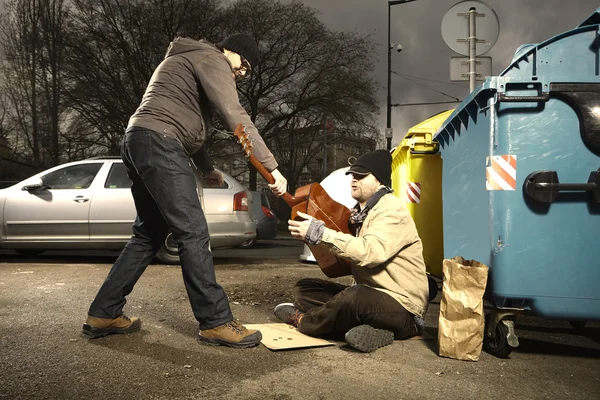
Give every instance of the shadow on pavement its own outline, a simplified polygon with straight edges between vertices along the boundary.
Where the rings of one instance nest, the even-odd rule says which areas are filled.
[[[150,333],[143,329],[138,332],[127,335],[111,335],[103,338],[93,339],[86,339],[89,345],[99,346],[119,352],[153,359],[159,362],[166,362],[179,367],[183,364],[190,364],[196,366],[199,359],[203,364],[210,365],[213,370],[217,371],[221,374],[230,375],[230,377],[236,377],[236,371],[231,368],[232,360],[239,357],[239,350],[233,349],[227,347],[196,343],[197,349],[192,348],[180,349],[169,346],[159,342],[147,342],[146,338]]]
[[[8,262],[18,264],[34,264],[38,263],[45,264],[65,264],[69,263],[78,264],[113,264],[119,256],[118,252],[113,253],[108,253],[100,255],[80,255],[46,254],[33,257],[34,256],[25,256],[17,254],[9,254],[1,256],[3,262]]]
[[[434,354],[438,355],[438,328],[430,327],[425,327],[424,331],[432,337],[434,339],[428,340],[423,340],[423,341],[427,348],[433,352]]]
[[[552,343],[544,341],[526,338],[519,338],[519,346],[515,351],[519,353],[535,354],[560,356],[560,355],[564,356],[584,358],[600,358],[600,350],[586,347],[581,347],[572,345]]]

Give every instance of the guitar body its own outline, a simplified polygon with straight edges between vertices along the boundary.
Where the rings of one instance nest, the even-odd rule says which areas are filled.
[[[292,208],[291,218],[296,219],[298,210],[324,222],[326,227],[338,231],[349,233],[348,223],[351,212],[344,206],[338,203],[330,197],[321,185],[316,182],[296,189],[295,197],[286,192],[281,198]],[[332,278],[351,275],[350,263],[336,256],[320,246],[309,246],[319,266],[325,275]],[[271,174],[252,154],[252,143],[242,124],[238,124],[233,135],[241,146],[247,159],[265,179],[268,183],[273,184],[275,180]]]
[[[305,198],[306,200],[293,206],[291,215],[294,220],[298,211],[305,213],[324,222],[326,227],[338,231],[345,233],[350,233],[347,222],[350,216],[350,210],[333,200],[319,183],[313,183],[308,185],[298,188],[295,194],[295,198]],[[350,263],[346,260],[338,257],[323,247],[315,245],[308,245],[323,273],[330,278],[334,278],[344,276],[351,275]]]

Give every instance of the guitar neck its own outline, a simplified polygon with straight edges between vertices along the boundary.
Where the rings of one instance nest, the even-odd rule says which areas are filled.
[[[256,159],[254,155],[250,155],[248,158],[249,162],[255,167],[260,174],[270,184],[274,184],[275,180],[270,172]],[[301,198],[296,198],[287,192],[281,198],[291,207],[292,207],[307,199]]]

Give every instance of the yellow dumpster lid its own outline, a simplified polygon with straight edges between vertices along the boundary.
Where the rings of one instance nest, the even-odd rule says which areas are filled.
[[[410,137],[416,133],[435,133],[440,127],[447,118],[453,113],[454,109],[452,109],[439,113],[419,123],[408,130],[406,137]]]
[[[439,113],[423,121],[409,129],[403,140],[401,142],[395,149],[392,155],[393,159],[402,155],[402,148],[409,148],[411,152],[414,152],[426,154],[436,154],[439,150],[439,143],[433,140],[433,134],[439,129],[449,116],[453,113],[454,109],[450,109]]]

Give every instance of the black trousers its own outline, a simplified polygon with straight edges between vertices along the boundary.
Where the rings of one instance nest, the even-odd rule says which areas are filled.
[[[293,290],[296,306],[305,313],[298,327],[299,331],[310,336],[322,336],[329,335],[338,336],[343,335],[352,328],[359,325],[367,324],[375,328],[388,330],[393,332],[396,339],[406,339],[416,335],[418,330],[412,314],[393,298],[387,294],[380,291],[364,285],[358,285],[348,286],[325,280],[308,278],[298,281]]]
[[[88,310],[89,315],[102,318],[115,318],[122,314],[127,296],[163,244],[170,229],[179,250],[183,278],[193,313],[201,329],[210,329],[233,320],[226,293],[216,281],[212,255],[209,249],[209,236],[207,223],[197,194],[195,177],[188,157],[179,142],[160,133],[135,127],[126,134],[121,149],[122,157],[129,177],[132,181],[132,193],[136,207],[137,215],[133,228],[133,236],[116,261]]]

